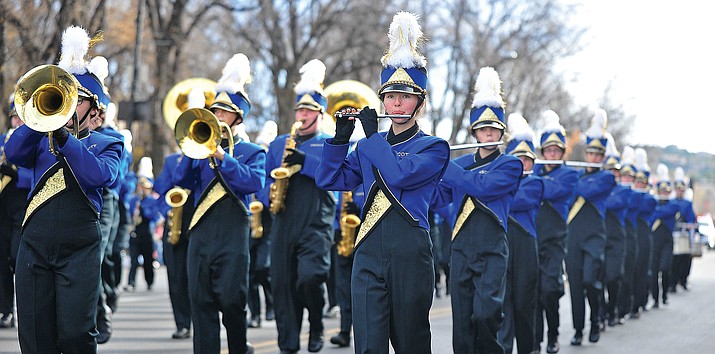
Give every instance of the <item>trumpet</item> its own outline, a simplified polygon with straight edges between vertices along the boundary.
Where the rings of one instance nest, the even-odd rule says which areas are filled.
[[[48,134],[49,149],[54,155],[58,155],[58,150],[54,147],[52,132],[65,126],[69,119],[73,119],[73,136],[79,136],[79,123],[75,113],[78,100],[78,88],[80,84],[74,76],[57,65],[42,65],[29,70],[21,79],[14,94],[17,113],[20,119],[32,130]]]
[[[388,114],[387,114],[378,114],[377,117],[379,119],[408,119],[412,117],[411,115]],[[339,112],[335,114],[335,118],[337,119],[345,117],[346,118],[353,118],[357,117],[360,113],[343,113]]]
[[[211,167],[215,169],[217,162],[211,157],[220,147],[223,132],[225,129],[229,142],[229,154],[233,156],[234,143],[231,128],[225,122],[220,122],[212,112],[204,108],[191,108],[182,113],[177,120],[174,129],[174,136],[182,152],[187,156],[194,159],[204,159],[209,158]]]
[[[179,241],[181,233],[183,207],[188,198],[188,191],[179,187],[174,187],[167,192],[165,196],[165,202],[173,208],[167,213],[167,223],[169,227],[168,234],[169,238],[168,242],[173,245],[176,245]]]
[[[602,163],[593,163],[581,161],[574,161],[554,160],[550,160],[536,159],[533,164],[552,165],[564,165],[572,167],[591,168],[600,168],[604,167]]]
[[[471,143],[455,145],[450,146],[450,151],[475,148],[486,147],[496,146],[503,145],[503,141],[497,141],[497,142],[475,143]]]

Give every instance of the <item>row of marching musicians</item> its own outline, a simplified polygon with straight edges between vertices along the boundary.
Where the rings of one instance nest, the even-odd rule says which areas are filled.
[[[491,67],[480,70],[470,117],[471,133],[481,145],[476,152],[450,161],[450,147],[444,140],[422,133],[416,120],[423,114],[427,84],[426,59],[414,49],[422,33],[414,14],[397,13],[389,32],[391,46],[382,60],[381,85],[377,93],[391,123],[388,132],[378,132],[378,113],[372,108],[347,107],[337,114],[336,131],[332,139],[318,130],[328,103],[321,88],[326,66],[316,59],[301,68],[302,78],[296,86],[295,120],[291,134],[278,136],[266,149],[242,139],[238,133],[252,106],[244,87],[251,79],[249,58],[239,53],[229,60],[207,111],[204,99],[189,99],[188,109],[177,118],[174,129],[182,154],[169,155],[152,188],[168,199],[165,255],[178,329],[188,331],[193,322],[194,353],[220,352],[219,312],[227,333],[229,352],[253,352],[247,340],[247,304],[258,283],[271,289],[281,353],[298,352],[303,310],[308,309],[310,353],[320,351],[324,345],[322,315],[325,304],[324,283],[329,278],[336,210],[363,215],[351,245],[355,252],[340,252],[338,297],[342,313],[339,346],[348,343],[352,318],[356,353],[387,353],[391,343],[396,353],[431,353],[430,311],[435,281],[433,246],[430,237],[430,210],[450,208],[447,218],[453,226],[449,274],[453,321],[453,349],[455,353],[510,352],[516,337],[518,352],[539,351],[535,314],[545,312],[548,325],[547,352],[558,352],[558,300],[564,292],[561,265],[565,258],[576,332],[571,344],[581,344],[586,294],[591,308],[590,342],[599,341],[599,324],[643,308],[649,292],[658,300],[658,273],[668,283],[673,228],[682,204],[663,200],[660,205],[634,202],[636,196],[655,201],[646,191],[648,163],[634,164],[636,188],[616,187],[615,168],[600,168],[607,153],[606,116],[598,113],[587,135],[587,168],[581,174],[563,165],[565,134],[552,117],[555,129],[542,138],[541,152],[548,162],[531,172],[537,161],[530,128],[522,116],[509,116],[510,139],[504,155],[498,147],[507,130],[499,77]],[[103,297],[99,286],[106,242],[99,225],[104,190],[117,186],[125,150],[121,140],[92,132],[88,124],[107,107],[102,71],[84,62],[85,52],[71,52],[64,42],[60,66],[73,75],[59,77],[79,92],[67,92],[72,119],[49,127],[31,126],[26,111],[19,114],[27,123],[15,130],[4,148],[8,160],[31,172],[29,202],[23,219],[16,263],[19,339],[23,352],[96,352],[98,307]],[[44,107],[36,113],[49,117],[55,100],[40,101],[53,91],[25,90]],[[637,252],[631,275],[621,271],[625,252]],[[358,120],[365,135],[352,149],[349,143]],[[633,225],[629,206],[653,206],[648,210],[638,210]],[[250,213],[250,202],[259,202],[269,211]],[[338,204],[333,191],[350,192]],[[629,231],[637,242],[624,240]],[[652,263],[653,277],[644,276]],[[606,221],[613,212],[615,224]],[[181,306],[184,320],[175,311]]]

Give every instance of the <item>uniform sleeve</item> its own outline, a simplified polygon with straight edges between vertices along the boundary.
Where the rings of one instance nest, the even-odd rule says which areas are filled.
[[[166,194],[170,189],[174,187],[173,180],[173,170],[170,163],[168,158],[164,160],[164,165],[162,171],[159,175],[155,180],[153,190],[162,195]]]
[[[123,147],[121,141],[112,138],[113,142],[110,143],[97,155],[87,149],[82,142],[70,134],[65,144],[59,150],[65,157],[68,163],[73,169],[79,183],[83,188],[90,189],[94,189],[106,187],[112,185],[119,174],[119,168]]]
[[[445,166],[449,160],[449,148],[447,143],[441,140],[431,144],[416,154],[410,154],[401,158],[380,134],[374,134],[363,143],[358,145],[358,149],[363,149],[363,154],[369,162],[379,170],[386,183],[399,186],[406,190],[418,188],[432,181],[442,175]]]
[[[468,195],[475,197],[485,202],[497,200],[511,193],[519,182],[523,169],[521,161],[517,159],[510,159],[496,169],[489,170],[488,173],[481,173],[481,170],[466,170],[455,163],[451,162],[443,178],[447,182],[463,191]]]
[[[198,165],[193,162],[197,161],[187,156],[183,156],[176,168],[173,175],[173,184],[189,189],[193,191],[199,178],[200,171]]]
[[[319,157],[305,152],[306,156],[305,155],[305,160],[301,169],[298,173],[305,175],[313,179],[317,178],[316,177],[316,172],[319,165],[320,161]]]
[[[237,194],[246,195],[260,191],[264,187],[266,172],[265,168],[266,158],[266,152],[262,149],[257,149],[252,155],[247,158],[245,162],[240,162],[233,156],[226,154],[223,161],[219,164],[218,168],[223,178],[231,189]]]
[[[515,195],[510,207],[510,211],[515,211],[515,212],[531,210],[540,206],[542,200],[544,187],[543,183],[539,179],[528,177],[522,179],[523,183],[521,183]]]
[[[606,201],[606,208],[610,210],[616,210],[623,209],[628,207],[628,190],[624,188],[620,188],[616,187],[609,196]]]
[[[585,178],[581,178],[578,183],[577,188],[577,194],[583,197],[588,201],[600,198],[605,198],[610,194],[616,183],[614,175],[608,171],[603,171],[593,178],[595,179]]]
[[[446,207],[453,202],[453,187],[447,182],[443,179],[439,183],[435,191],[435,195],[433,197],[432,206],[437,209],[445,208]],[[450,161],[449,164],[453,164],[455,162]]]
[[[362,177],[360,171],[357,151],[352,152],[345,158],[349,148],[349,144],[337,145],[332,145],[332,139],[326,139],[322,153],[322,159],[316,171],[316,176],[315,180],[318,187],[325,190],[334,191],[350,191],[354,189],[362,183]]]
[[[549,176],[543,176],[542,179],[544,186],[544,200],[551,201],[567,199],[572,195],[578,181],[578,175],[576,171],[568,169],[556,178]]]
[[[22,125],[15,130],[6,143],[4,149],[7,159],[15,165],[26,168],[33,168],[35,164],[35,160],[39,143],[46,134],[34,131],[25,125]]]

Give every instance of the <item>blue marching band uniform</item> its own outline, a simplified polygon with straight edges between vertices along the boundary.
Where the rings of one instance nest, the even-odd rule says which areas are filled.
[[[150,171],[132,172],[131,136],[106,124],[90,125],[109,114],[110,99],[103,82],[105,60],[85,62],[86,48],[64,45],[59,65],[77,82],[79,100],[72,121],[48,134],[14,122],[27,117],[29,107],[11,105],[12,130],[0,140],[0,328],[18,327],[21,351],[92,353],[112,335],[111,314],[116,309],[122,269],[120,250],[127,249],[130,229],[144,258],[145,278],[151,289],[154,224],[164,219],[163,254],[176,329],[173,339],[193,338],[194,353],[220,353],[220,324],[226,328],[230,353],[253,353],[246,329],[261,327],[260,287],[264,289],[265,320],[276,320],[280,353],[298,353],[304,309],[308,309],[310,353],[320,351],[324,344],[325,281],[333,277],[335,301],[340,308],[340,332],[329,340],[339,347],[349,347],[354,333],[355,353],[388,353],[391,344],[396,353],[431,353],[429,313],[434,296],[440,297],[440,269],[445,272],[452,309],[454,353],[539,353],[546,332],[546,353],[559,352],[559,299],[565,294],[564,273],[568,276],[574,331],[570,345],[582,345],[587,300],[590,308],[589,342],[597,343],[606,325],[616,326],[664,303],[679,284],[686,291],[692,258],[690,249],[697,223],[685,171],[678,167],[671,182],[666,165],[659,165],[653,186],[646,151],[625,146],[621,155],[607,131],[606,112],[598,109],[586,134],[586,169],[568,167],[565,131],[554,111],[546,111],[539,147],[534,146],[535,134],[520,114],[505,115],[499,75],[489,66],[479,70],[469,117],[471,134],[482,145],[473,153],[451,159],[447,142],[422,132],[416,120],[421,116],[427,92],[426,60],[415,50],[398,50],[422,35],[414,15],[402,11],[395,16],[392,40],[408,33],[407,41],[393,43],[384,58],[378,95],[393,123],[387,132],[377,132],[377,113],[373,108],[347,107],[366,133],[351,149],[354,118],[338,117],[334,138],[318,129],[328,104],[321,88],[326,66],[316,58],[301,68],[302,79],[296,86],[295,119],[303,125],[260,146],[241,139],[235,128],[245,120],[252,106],[243,87],[251,79],[248,59],[240,53],[229,59],[208,111],[194,101],[182,116],[194,119],[207,116],[228,125],[234,144],[223,138],[215,152],[194,157],[181,139],[182,152],[168,155],[155,182]],[[340,217],[351,213],[362,219],[346,254]],[[86,31],[71,26],[63,35],[89,40]],[[285,182],[270,176],[280,166],[291,171]],[[250,202],[263,205],[259,215],[251,215]],[[503,154],[498,146],[505,138],[508,123],[509,141]],[[182,202],[174,206],[173,193],[181,194]],[[128,279],[133,287],[134,263]]]

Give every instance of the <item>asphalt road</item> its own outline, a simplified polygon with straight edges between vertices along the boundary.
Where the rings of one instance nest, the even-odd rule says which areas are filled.
[[[704,256],[694,260],[690,291],[679,290],[676,294],[671,294],[670,304],[647,312],[640,319],[627,321],[625,325],[608,328],[597,344],[590,344],[585,339],[583,347],[572,347],[567,344],[573,334],[571,323],[570,302],[567,295],[561,299],[561,353],[676,353],[680,354],[695,353],[715,353],[715,344],[711,338],[715,329],[715,252],[705,252]],[[109,342],[99,347],[100,353],[192,353],[192,340],[171,340],[171,333],[175,330],[169,301],[165,269],[161,267],[157,272],[155,287],[149,292],[139,271],[137,292],[122,294],[118,311],[114,317],[114,334]],[[432,335],[432,347],[435,354],[451,353],[451,310],[448,296],[434,300],[431,313]],[[263,321],[263,327],[259,329],[249,329],[248,338],[255,345],[257,353],[278,353],[275,323]],[[17,334],[15,329],[0,329],[0,353],[19,353]],[[325,319],[326,339],[337,333],[340,319]],[[351,348],[335,348],[327,342],[321,353],[353,353]],[[307,322],[304,322],[302,343],[303,352],[307,353]],[[222,333],[223,352],[227,353],[225,332]]]

